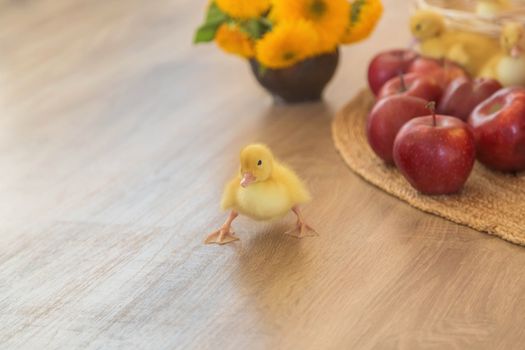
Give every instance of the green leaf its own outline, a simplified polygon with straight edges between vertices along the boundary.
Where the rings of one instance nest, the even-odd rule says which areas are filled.
[[[241,29],[249,35],[253,40],[257,40],[261,38],[265,33],[271,29],[271,25],[268,21],[264,21],[260,19],[252,19],[245,21],[240,24]]]
[[[350,20],[351,24],[353,24],[357,22],[360,18],[362,7],[366,4],[366,0],[357,0],[352,3],[350,11]]]
[[[259,20],[264,27],[266,27],[266,29],[264,30],[268,31],[272,29],[273,23],[269,19],[265,17],[261,17]]]
[[[220,8],[214,3],[216,2],[212,2],[209,7],[206,16],[205,23],[209,23],[214,22],[214,23],[218,22],[222,22],[228,19],[228,16],[220,10]]]
[[[259,77],[263,77],[266,73],[268,69],[266,68],[268,67],[266,67],[260,63],[259,64],[258,68],[257,73],[259,76]]]
[[[204,24],[198,28],[195,34],[193,42],[196,44],[198,43],[209,42],[213,41],[215,37],[215,35],[218,29],[219,25],[209,24]]]
[[[216,33],[220,25],[228,21],[229,17],[224,13],[220,9],[213,1],[209,7],[206,15],[204,23],[198,28],[195,34],[193,42],[198,43],[209,42],[214,40]]]

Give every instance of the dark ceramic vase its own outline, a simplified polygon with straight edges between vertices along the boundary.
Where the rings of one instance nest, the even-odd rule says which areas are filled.
[[[289,68],[279,69],[271,69],[261,70],[258,62],[253,59],[249,61],[253,72],[257,80],[274,98],[277,103],[295,103],[313,101],[317,101],[321,99],[324,88],[333,76],[336,70],[339,58],[339,51],[337,50],[332,53],[318,56],[302,61]]]

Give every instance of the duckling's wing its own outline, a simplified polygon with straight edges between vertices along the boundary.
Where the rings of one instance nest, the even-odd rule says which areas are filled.
[[[237,192],[239,188],[240,184],[240,178],[236,177],[235,178],[229,181],[225,187],[222,198],[221,202],[221,206],[223,210],[225,210],[233,208],[236,206],[236,200]]]
[[[289,167],[282,163],[278,163],[276,167],[275,177],[277,181],[282,182],[286,187],[290,196],[291,201],[294,205],[308,202],[311,200],[311,196],[307,188],[303,182],[293,170]]]

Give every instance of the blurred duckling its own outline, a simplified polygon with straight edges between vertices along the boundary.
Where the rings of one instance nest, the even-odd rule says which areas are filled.
[[[224,210],[231,210],[228,218],[220,229],[212,233],[206,238],[205,243],[225,244],[239,239],[231,230],[231,224],[239,214],[244,215],[256,220],[269,220],[282,217],[292,210],[297,217],[296,227],[285,233],[300,238],[317,234],[305,221],[299,208],[300,204],[307,203],[311,199],[310,194],[301,180],[292,169],[279,162],[268,147],[262,144],[252,144],[245,147],[240,154],[240,171],[226,186],[223,195],[221,205]]]
[[[442,37],[446,30],[445,22],[442,16],[432,11],[424,10],[418,10],[410,17],[410,30],[414,38],[419,45],[421,50],[425,55],[439,59],[445,55],[447,48],[450,44],[450,43],[444,41]]]
[[[461,65],[472,75],[477,76],[490,57],[486,52],[497,52],[499,48],[497,40],[477,33],[453,30],[447,29],[445,22],[442,16],[435,12],[427,10],[419,10],[410,18],[410,29],[413,36],[419,43],[419,49],[423,55],[437,59],[447,58]]]
[[[475,10],[478,15],[486,17],[492,17],[497,15],[509,9],[510,5],[508,0],[477,0]]]
[[[481,75],[487,77],[499,80],[502,85],[507,86],[514,86],[516,85],[525,86],[525,58],[524,54],[525,46],[525,28],[520,23],[514,22],[509,22],[503,26],[500,38],[501,53],[495,56],[486,66]]]

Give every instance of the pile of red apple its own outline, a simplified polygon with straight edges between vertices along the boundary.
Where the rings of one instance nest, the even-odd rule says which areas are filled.
[[[450,61],[422,57],[410,50],[393,50],[380,53],[370,63],[368,73],[369,85],[377,100],[367,119],[367,137],[372,150],[388,164],[395,164],[403,175],[414,188],[425,194],[450,194],[460,191],[470,175],[476,158],[487,167],[497,171],[514,172],[525,170],[525,88],[519,87],[503,88],[498,81],[491,79],[471,79],[461,67]]]

